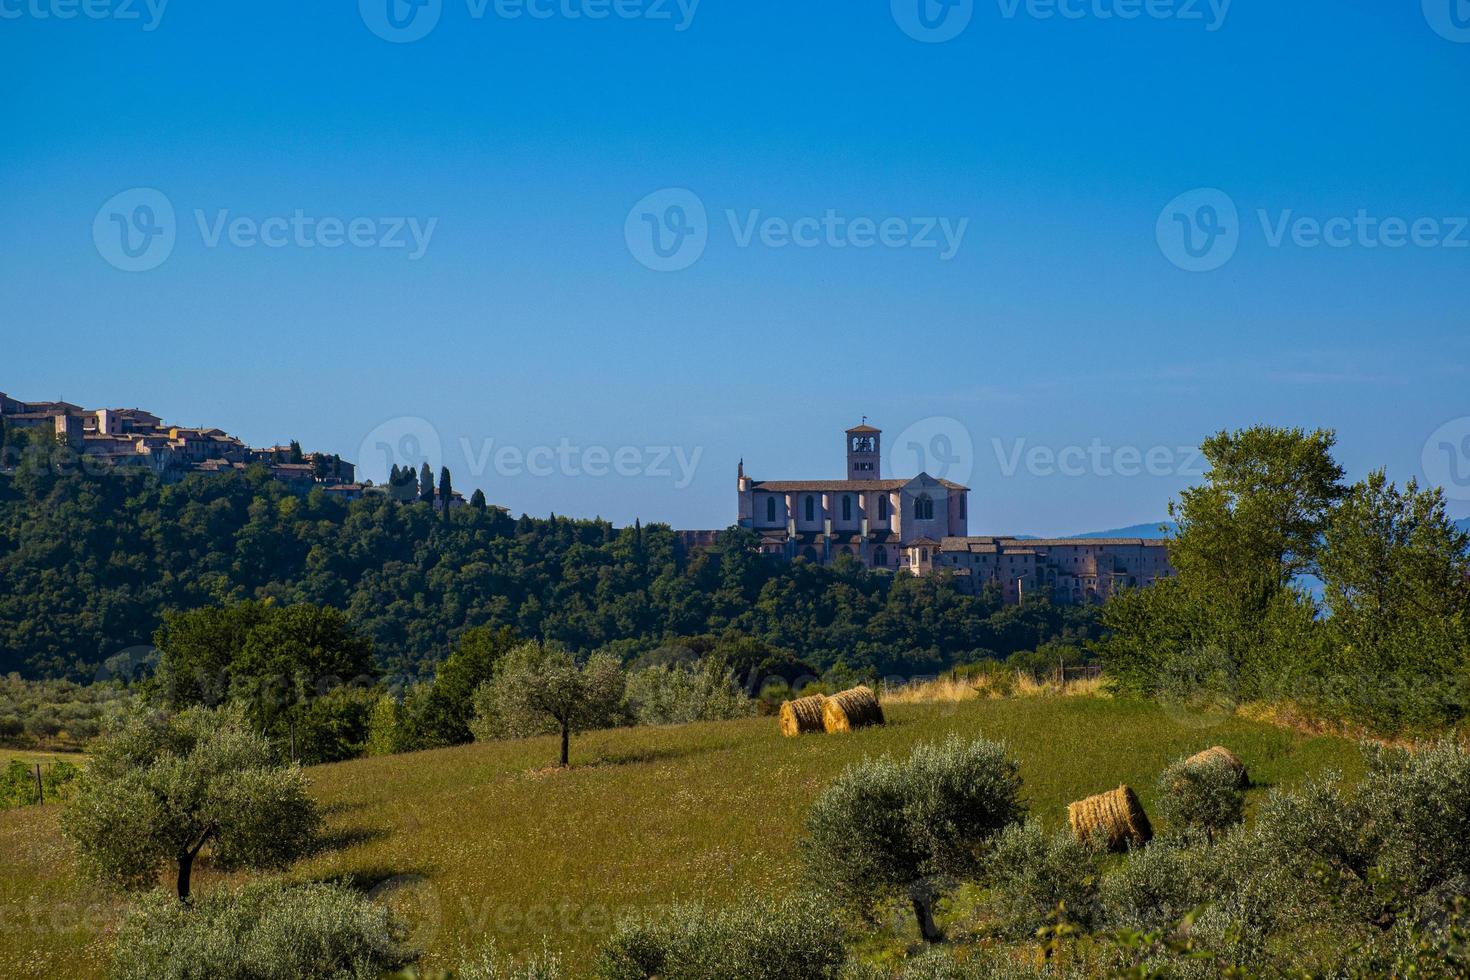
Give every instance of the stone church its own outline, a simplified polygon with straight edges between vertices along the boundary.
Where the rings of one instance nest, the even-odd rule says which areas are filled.
[[[742,460],[738,474],[738,525],[760,534],[762,553],[828,563],[845,554],[873,568],[910,569],[912,561],[929,566],[945,537],[966,535],[969,487],[921,473],[911,478],[885,479],[881,471],[881,430],[863,423],[846,431],[847,479],[758,481],[746,475]]]
[[[1133,538],[1043,539],[968,535],[968,487],[922,473],[910,478],[885,479],[881,471],[881,431],[865,423],[846,431],[847,479],[760,481],[746,475],[742,459],[737,472],[738,525],[758,534],[761,553],[789,560],[799,558],[828,565],[845,555],[872,568],[923,574],[942,571],[954,577],[957,587],[974,594],[993,587],[1005,602],[1015,603],[1040,592],[1061,603],[1100,602],[1121,589],[1144,587],[1172,573],[1165,540]]]

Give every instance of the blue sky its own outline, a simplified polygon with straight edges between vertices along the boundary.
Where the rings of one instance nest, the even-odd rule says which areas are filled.
[[[350,457],[437,449],[462,490],[478,485],[512,509],[717,528],[733,521],[736,460],[757,478],[840,477],[841,431],[865,415],[884,429],[901,470],[923,445],[933,466],[972,485],[972,531],[1062,533],[1151,521],[1198,471],[1186,448],[1214,430],[1262,422],[1337,428],[1345,466],[1453,482],[1454,513],[1470,514],[1470,235],[1469,4],[1337,2],[1074,0],[994,0],[927,12],[953,39],[927,44],[912,0],[890,3],[618,0],[625,17],[590,18],[612,0],[537,0],[533,18],[519,0],[443,0],[427,34],[406,44],[383,39],[387,1],[225,4],[91,0],[94,15],[60,19],[72,0],[1,0],[0,388],[18,397],[148,407],[174,421],[215,424],[258,444],[293,438]],[[146,271],[126,271],[119,235],[162,226],[138,213],[140,187],[154,190],[174,213],[172,250]],[[669,208],[693,202],[704,250],[664,272],[638,229],[683,226]],[[778,247],[785,224],[809,233],[824,219],[842,229]],[[332,222],[356,222],[361,243],[326,247]],[[1170,230],[1207,249],[1199,272]],[[309,230],[276,236],[299,211]],[[1331,246],[1309,224],[1336,220]]]

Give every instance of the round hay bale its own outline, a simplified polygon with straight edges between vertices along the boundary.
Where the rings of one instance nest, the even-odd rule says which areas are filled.
[[[1130,843],[1139,846],[1147,844],[1152,837],[1151,825],[1133,790],[1124,784],[1114,790],[1068,804],[1068,819],[1072,830],[1079,840],[1087,842],[1100,828],[1110,849],[1119,849]]]
[[[1242,787],[1249,785],[1249,777],[1248,772],[1242,760],[1227,748],[1217,745],[1189,757],[1186,761],[1186,765],[1194,765],[1216,763],[1223,763],[1233,769],[1237,775],[1238,785]]]
[[[819,694],[783,702],[780,708],[779,715],[780,730],[785,737],[792,737],[809,733],[819,733],[825,730],[823,708],[826,699],[824,695]]]
[[[886,720],[875,693],[866,686],[860,686],[828,697],[823,706],[823,722],[826,733],[845,732],[873,725],[883,725]]]

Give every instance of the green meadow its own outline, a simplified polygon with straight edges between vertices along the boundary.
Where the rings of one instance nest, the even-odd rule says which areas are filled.
[[[774,894],[802,887],[796,848],[808,807],[821,788],[845,766],[867,754],[906,754],[913,744],[955,733],[1005,741],[1019,761],[1030,811],[1050,826],[1062,826],[1067,802],[1128,783],[1152,811],[1154,780],[1171,760],[1217,743],[1227,745],[1246,761],[1254,781],[1247,806],[1254,806],[1273,786],[1289,786],[1328,768],[1354,776],[1362,769],[1358,748],[1347,740],[1306,735],[1245,720],[1170,713],[1152,704],[1087,696],[892,705],[887,726],[844,735],[782,739],[773,718],[672,727],[605,730],[574,739],[570,771],[554,771],[555,739],[486,743],[323,766],[309,771],[312,788],[328,816],[329,838],[321,851],[286,872],[292,880],[345,879],[395,905],[413,925],[428,967],[448,967],[492,939],[504,953],[523,954],[548,946],[563,952],[573,975],[583,974],[617,917],[681,900],[728,903],[747,893]],[[124,903],[81,880],[59,828],[59,806],[0,811],[0,961],[12,966],[9,975],[99,977],[105,973],[110,931]],[[204,867],[195,888],[214,888],[226,880]]]

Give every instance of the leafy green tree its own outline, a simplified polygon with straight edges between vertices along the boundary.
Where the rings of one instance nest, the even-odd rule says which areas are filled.
[[[1377,470],[1351,488],[1326,525],[1320,563],[1330,617],[1326,621],[1335,674],[1371,679],[1379,690],[1392,689],[1396,696],[1360,706],[1371,719],[1391,723],[1401,720],[1417,723],[1453,721],[1465,713],[1463,686],[1470,663],[1470,538],[1448,518],[1440,489],[1421,490],[1412,479],[1402,491]],[[1444,685],[1458,686],[1443,698],[1434,698],[1434,690]]]
[[[481,512],[485,511],[487,506],[487,499],[482,489],[477,488],[472,494],[470,500],[470,506],[474,511]]]
[[[217,867],[280,868],[307,851],[321,822],[298,767],[278,764],[267,740],[252,731],[239,710],[192,708],[171,717],[138,708],[96,751],[62,820],[65,832],[75,843],[86,870],[107,883],[130,889],[153,887],[167,863],[175,868],[178,899],[189,899],[192,866],[207,846]]]
[[[1180,701],[1187,710],[1276,695],[1290,688],[1320,663],[1314,601],[1296,582],[1299,576],[1316,570],[1320,539],[1335,503],[1343,495],[1342,470],[1330,454],[1336,438],[1331,432],[1257,427],[1213,436],[1200,447],[1209,465],[1204,484],[1185,490],[1170,509],[1179,524],[1168,550],[1177,576],[1111,600],[1102,615],[1111,633],[1096,645],[1114,681],[1122,688]]]
[[[242,703],[256,728],[285,743],[295,741],[303,759],[313,762],[333,761],[356,754],[364,742],[371,699],[333,693],[348,687],[372,687],[376,674],[372,644],[354,630],[341,610],[304,604],[280,607],[252,602],[226,607],[211,607],[168,615],[154,639],[160,651],[159,668],[150,689],[169,708],[219,704],[228,699]]]
[[[419,498],[421,502],[433,504],[435,496],[433,477],[429,464],[426,460],[421,466],[418,483],[419,487]]]
[[[496,664],[520,642],[514,631],[507,627],[497,629],[478,627],[465,631],[455,650],[437,669],[433,683],[412,699],[415,703],[406,712],[406,739],[415,748],[455,745],[472,740],[471,722],[474,716],[474,695],[477,688],[491,680]]]
[[[491,680],[481,686],[476,696],[476,734],[497,734],[510,737],[524,737],[558,731],[561,735],[559,766],[568,767],[571,734],[614,725],[625,719],[624,704],[625,679],[619,660],[605,654],[594,654],[581,665],[563,649],[539,642],[527,642],[515,647],[496,662]]]
[[[809,814],[802,849],[813,881],[831,891],[837,900],[857,911],[868,911],[879,900],[903,896],[911,903],[922,937],[930,943],[943,939],[932,913],[946,879],[976,875],[981,868],[980,847],[991,835],[1024,816],[1018,767],[1002,745],[981,739],[966,742],[953,734],[944,744],[918,744],[904,763],[885,756],[850,766],[820,794]]]

